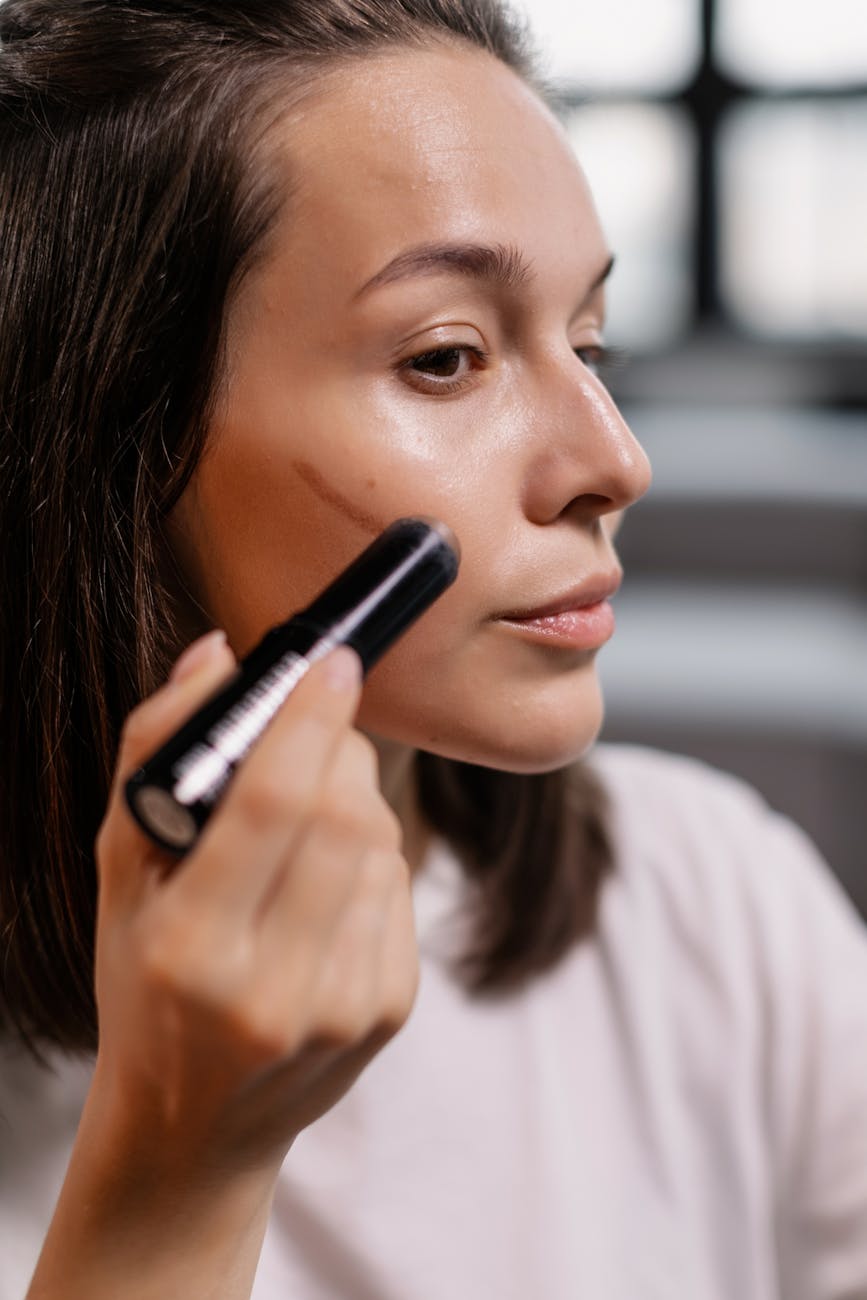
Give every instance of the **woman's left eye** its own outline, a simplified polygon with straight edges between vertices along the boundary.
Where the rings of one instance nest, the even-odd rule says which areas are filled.
[[[410,358],[403,364],[403,368],[433,391],[451,391],[465,380],[478,364],[485,360],[485,354],[478,348],[467,346],[456,346],[444,348],[434,349]]]
[[[462,357],[462,350],[458,348],[450,348],[428,352],[412,359],[410,366],[417,372],[444,378],[452,378],[458,373]]]

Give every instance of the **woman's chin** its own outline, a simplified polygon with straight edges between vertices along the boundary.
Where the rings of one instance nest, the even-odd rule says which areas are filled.
[[[492,673],[476,689],[468,688],[466,679],[450,680],[447,674],[436,689],[415,692],[410,705],[384,681],[378,684],[371,678],[355,723],[383,748],[407,747],[459,761],[516,773],[539,774],[565,767],[579,760],[594,744],[602,726],[604,710],[601,688],[594,664],[587,664],[580,673],[550,674],[544,679],[492,681]]]
[[[501,718],[489,729],[479,727],[474,734],[468,729],[448,743],[445,737],[437,737],[433,743],[422,743],[416,747],[442,756],[514,773],[540,774],[569,766],[583,757],[597,740],[602,726],[604,710],[601,694],[597,689],[592,695],[588,692],[570,709],[565,708],[555,713],[537,712],[525,707],[515,712],[510,725],[504,726],[507,719]]]
[[[520,746],[513,746],[496,756],[496,760],[484,765],[515,773],[532,774],[541,774],[566,767],[578,761],[587,754],[597,739],[601,728],[601,719],[596,727],[584,727],[578,732],[574,731],[557,744],[551,743],[550,739],[533,747],[528,746],[526,736]]]

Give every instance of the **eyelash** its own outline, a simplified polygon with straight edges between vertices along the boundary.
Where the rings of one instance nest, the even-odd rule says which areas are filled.
[[[603,371],[619,368],[629,359],[624,349],[601,345],[590,345],[586,347],[573,349],[577,357],[599,379]],[[470,353],[480,366],[488,360],[488,354],[481,349],[468,345],[432,349],[407,359],[400,368],[415,376],[416,381],[424,376],[424,371],[413,369],[421,362],[435,363],[437,359],[465,353]],[[463,376],[451,382],[447,379],[443,381],[429,380],[429,386],[420,385],[424,391],[442,396],[459,391],[468,381],[469,376]]]
[[[624,348],[602,344],[573,349],[574,353],[591,372],[605,384],[604,376],[625,366],[630,356]]]

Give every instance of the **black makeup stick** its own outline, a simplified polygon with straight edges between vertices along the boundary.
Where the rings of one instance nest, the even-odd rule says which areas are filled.
[[[394,522],[307,607],[270,631],[239,664],[235,674],[128,780],[125,789],[127,803],[138,824],[160,847],[181,855],[191,848],[226,789],[233,774],[279,708],[313,663],[341,644],[349,645],[359,654],[364,674],[456,578],[461,554],[457,540],[447,525],[424,518],[407,518]]]

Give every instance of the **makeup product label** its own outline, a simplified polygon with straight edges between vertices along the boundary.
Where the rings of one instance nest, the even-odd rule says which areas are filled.
[[[189,805],[202,800],[212,805],[221,793],[233,770],[244,757],[283,703],[310,667],[310,661],[291,650],[280,658],[263,676],[206,734],[202,741],[196,745],[175,765],[172,795],[179,804]]]

